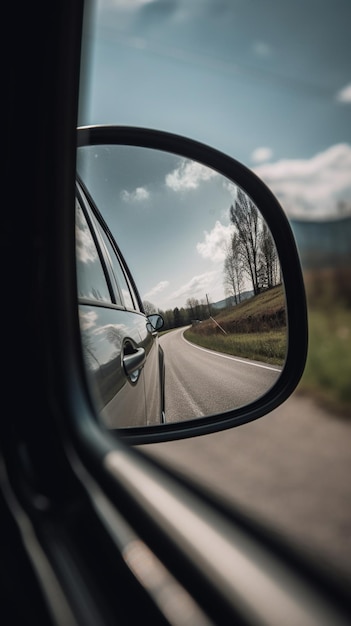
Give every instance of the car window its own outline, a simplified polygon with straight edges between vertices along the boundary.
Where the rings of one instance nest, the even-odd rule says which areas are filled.
[[[111,303],[111,298],[104,272],[94,240],[82,209],[79,202],[76,198],[76,238],[77,278],[78,298]]]
[[[96,219],[93,221],[101,236],[105,246],[106,252],[110,261],[115,279],[117,283],[120,293],[121,301],[127,309],[139,310],[136,296],[133,292],[131,287],[122,268],[119,260],[106,233]]]

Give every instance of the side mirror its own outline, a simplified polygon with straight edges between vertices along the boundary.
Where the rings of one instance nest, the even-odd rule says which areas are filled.
[[[151,327],[151,332],[153,331],[157,331],[161,330],[164,325],[164,321],[161,315],[157,314],[147,315],[148,322],[150,323]]]
[[[128,265],[126,283],[132,285],[136,299],[150,301],[162,315],[147,315],[146,320],[149,333],[154,334],[162,328],[167,331],[156,338],[159,343],[159,359],[147,358],[143,370],[144,381],[130,389],[120,376],[118,389],[108,391],[109,404],[113,409],[106,422],[109,428],[118,427],[118,433],[132,443],[154,442],[212,432],[251,421],[269,412],[283,402],[294,390],[303,372],[307,350],[307,312],[302,273],[294,238],[288,221],[276,198],[255,174],[239,162],[203,144],[164,132],[136,128],[99,126],[78,129],[77,173],[79,182],[111,237],[112,245]],[[113,354],[116,359],[117,336],[127,332],[117,303],[119,321],[113,324],[110,305],[108,329],[94,325],[92,312],[82,328],[84,346],[90,347],[86,370],[97,368],[93,342],[95,334],[100,340],[104,333],[114,341]],[[120,393],[125,407],[134,402],[143,383],[146,395],[144,399],[148,413],[154,412],[151,421],[118,419]],[[157,395],[159,386],[164,404],[161,408],[149,399],[148,388],[151,396]],[[104,363],[99,370],[102,385],[107,385],[103,372],[114,368]],[[99,302],[95,317],[102,316],[103,303]],[[148,356],[151,351],[145,338],[143,345]],[[99,412],[106,415],[106,407]],[[100,397],[96,403],[100,410]]]

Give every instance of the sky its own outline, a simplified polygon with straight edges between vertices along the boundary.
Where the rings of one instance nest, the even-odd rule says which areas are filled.
[[[223,279],[223,266],[233,229],[228,212],[237,199],[237,186],[216,171],[194,161],[171,154],[133,146],[91,146],[78,149],[78,172],[87,187],[108,224],[114,224],[114,236],[141,292],[142,299],[152,303],[161,310],[184,306],[188,298],[216,302],[225,298]],[[242,291],[253,289],[250,282],[243,280]]]
[[[79,124],[111,124],[139,126],[171,131],[206,143],[241,161],[260,176],[277,196],[288,216],[312,220],[336,217],[351,212],[351,60],[350,39],[351,3],[347,0],[149,0],[100,0],[91,4],[84,45],[84,69],[81,90]],[[228,219],[223,213],[204,214],[202,228],[194,233],[173,233],[173,244],[161,219],[157,228],[159,248],[146,225],[133,228],[134,246],[128,243],[128,236],[123,232],[124,253],[144,297],[163,307],[166,303],[166,294],[179,292],[179,299],[190,297],[199,276],[213,271],[219,287],[221,262],[214,253],[208,259],[200,252],[208,249],[217,250],[216,245],[228,228]],[[143,191],[126,179],[121,185],[125,191],[123,205],[146,207],[148,199]],[[183,240],[182,268],[176,284],[173,254],[163,255],[165,245],[179,249]],[[132,252],[140,241],[143,249],[148,236],[150,261],[140,268],[140,259]],[[121,218],[117,210],[108,213],[109,224],[117,239]],[[195,246],[191,256],[185,256],[185,238],[192,238]],[[213,291],[213,284],[204,280],[203,289]]]

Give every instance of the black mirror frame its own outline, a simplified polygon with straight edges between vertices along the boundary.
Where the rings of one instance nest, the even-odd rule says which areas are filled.
[[[264,395],[252,403],[227,412],[183,422],[166,423],[161,425],[118,429],[118,436],[128,443],[135,445],[180,439],[216,432],[252,421],[267,414],[284,402],[295,389],[303,373],[306,361],[308,341],[307,306],[301,266],[295,240],[288,220],[280,204],[266,185],[246,166],[219,151],[194,140],[166,132],[144,128],[120,126],[90,126],[79,128],[77,132],[77,148],[92,145],[124,145],[144,147],[168,152],[197,161],[215,170],[244,189],[259,208],[272,233],[280,260],[285,287],[288,328],[287,352],[285,364],[279,379]]]

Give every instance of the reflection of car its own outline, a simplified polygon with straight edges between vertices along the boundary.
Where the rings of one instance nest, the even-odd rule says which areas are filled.
[[[77,181],[76,210],[77,277],[80,321],[83,351],[91,389],[99,413],[104,423],[111,428],[145,425],[164,421],[164,367],[163,352],[158,342],[157,330],[162,327],[163,320],[160,315],[145,316],[142,309],[142,303],[136,287],[123,258],[111,234],[81,181]]]
[[[2,289],[7,312],[2,339],[3,387],[0,425],[1,464],[0,499],[0,620],[2,624],[32,624],[50,626],[108,626],[112,624],[190,624],[301,625],[335,626],[349,624],[349,596],[339,584],[339,576],[326,576],[322,559],[317,568],[281,539],[275,528],[242,511],[239,504],[230,506],[190,478],[149,459],[142,449],[133,448],[98,424],[88,391],[81,355],[81,338],[77,310],[74,216],[76,168],[76,133],[84,2],[61,1],[48,3],[20,3],[4,3],[3,23],[16,26],[16,35],[6,40],[8,73],[4,72],[5,170],[3,194],[10,206],[2,213],[2,247],[4,254]],[[291,392],[290,379],[297,384],[296,370],[303,369],[303,348],[306,325],[299,269],[291,242],[269,195],[248,171],[228,160],[261,198],[268,219],[282,251],[291,324],[296,328],[300,313],[300,331],[290,338],[286,370],[270,398],[258,399],[248,413],[244,406],[237,414],[238,422],[254,419],[278,405]],[[157,426],[159,443],[167,435],[170,425]],[[194,434],[186,424],[178,429],[179,438]],[[204,435],[209,422],[201,418],[197,421]],[[205,452],[212,447],[211,435],[205,442]],[[206,149],[203,156],[208,162],[213,151]],[[227,160],[221,158],[217,164],[220,171]],[[222,418],[217,429],[227,427]],[[185,151],[187,143],[182,141],[179,149]],[[29,123],[22,123],[24,112]]]

